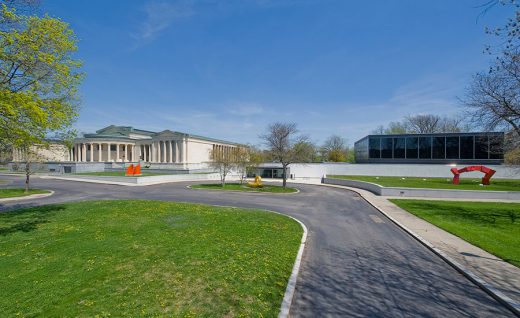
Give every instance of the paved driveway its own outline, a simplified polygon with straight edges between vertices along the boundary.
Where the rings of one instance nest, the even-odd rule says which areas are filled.
[[[70,201],[97,199],[149,199],[205,203],[209,204],[270,209],[298,218],[309,228],[309,235],[291,311],[291,317],[507,317],[513,314],[435,255],[392,223],[355,193],[346,190],[312,185],[296,185],[302,192],[288,195],[270,194],[239,193],[186,189],[187,183],[175,183],[142,187],[130,187],[41,179],[34,178],[33,186],[55,190],[55,195],[44,199],[0,205],[0,209]],[[22,179],[18,177],[8,177],[14,185],[22,183]]]

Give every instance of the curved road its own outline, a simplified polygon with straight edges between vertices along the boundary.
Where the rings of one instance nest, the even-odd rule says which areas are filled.
[[[308,226],[309,234],[290,315],[295,317],[514,317],[512,313],[395,225],[355,193],[344,189],[307,185],[297,185],[301,193],[288,195],[272,194],[240,193],[186,189],[187,183],[174,183],[141,187],[131,187],[33,178],[33,187],[51,189],[56,192],[53,196],[42,199],[0,204],[0,210],[44,204],[93,199],[148,199],[165,200],[268,209],[296,217]],[[22,178],[14,176],[1,177],[10,181],[7,186],[22,185]]]

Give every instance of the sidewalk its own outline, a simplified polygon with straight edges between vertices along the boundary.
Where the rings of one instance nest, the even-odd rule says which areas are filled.
[[[451,264],[457,267],[471,277],[476,279],[477,283],[509,304],[509,307],[513,307],[517,314],[520,314],[520,269],[485,251],[423,220],[400,208],[387,200],[388,198],[375,195],[369,191],[341,186],[333,186],[351,190],[358,193],[370,203],[392,219],[413,233],[421,239],[446,256],[458,264]]]

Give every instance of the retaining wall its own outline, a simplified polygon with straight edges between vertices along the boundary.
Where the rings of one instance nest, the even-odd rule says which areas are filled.
[[[463,190],[439,189],[417,188],[385,187],[372,183],[363,181],[342,179],[330,178],[323,178],[323,183],[328,184],[339,185],[363,189],[371,192],[377,195],[383,196],[406,197],[420,197],[443,198],[470,199],[511,200],[520,200],[520,192],[511,191]]]

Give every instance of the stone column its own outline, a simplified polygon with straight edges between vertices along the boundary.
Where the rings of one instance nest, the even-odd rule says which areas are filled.
[[[161,146],[162,142],[160,141],[158,141],[157,149],[158,153],[157,158],[157,160],[160,164],[162,161],[162,144]]]
[[[100,143],[97,144],[98,148],[97,146],[98,150],[98,162],[101,162],[102,160],[102,144]]]
[[[177,140],[176,139],[174,143],[175,153],[175,162],[178,163],[179,163],[180,159],[179,154],[179,144]]]
[[[119,150],[120,144],[117,143],[116,146],[116,155],[115,162],[118,162],[119,160],[120,155]]]
[[[156,159],[155,142],[152,142],[151,147],[151,162],[155,162]]]
[[[82,143],[82,156],[81,160],[82,162],[86,162],[86,144],[84,143]]]
[[[93,143],[91,143],[89,144],[90,148],[90,162],[93,162],[94,160],[94,150]]]
[[[107,160],[109,163],[112,159],[111,158],[111,143],[107,143]]]
[[[173,163],[173,144],[172,146],[173,141],[170,140],[168,143],[169,149],[168,147],[169,151],[169,161],[167,162],[172,163]]]

